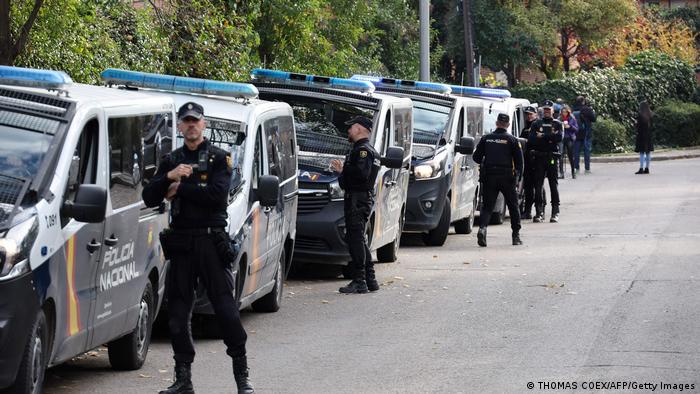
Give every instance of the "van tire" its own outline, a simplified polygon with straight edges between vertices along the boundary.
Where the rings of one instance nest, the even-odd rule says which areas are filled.
[[[6,391],[10,393],[41,393],[49,354],[48,353],[49,336],[46,316],[43,310],[40,309],[33,323],[30,336],[24,348],[21,363],[14,384]]]
[[[153,322],[154,297],[151,283],[147,281],[139,306],[139,315],[136,326],[132,332],[125,336],[108,343],[108,349],[109,360],[113,369],[120,370],[136,370],[141,368],[145,362],[148,350],[150,344]]]
[[[446,197],[446,199],[442,214],[437,227],[429,232],[423,234],[423,240],[426,245],[431,246],[442,246],[445,242],[449,233],[451,216],[451,206],[450,199]]]
[[[395,262],[398,258],[398,252],[399,248],[405,220],[405,212],[403,209],[399,220],[399,224],[395,238],[392,242],[377,249],[377,258],[378,262],[385,263]]]
[[[475,217],[477,205],[477,199],[476,194],[473,201],[473,208],[469,216],[454,223],[455,232],[458,234],[472,234],[473,228],[475,221]]]
[[[284,283],[284,278],[286,255],[284,248],[282,248],[281,254],[275,275],[275,283],[273,288],[270,293],[257,300],[252,303],[252,307],[254,311],[268,313],[276,312],[280,309],[282,300]]]

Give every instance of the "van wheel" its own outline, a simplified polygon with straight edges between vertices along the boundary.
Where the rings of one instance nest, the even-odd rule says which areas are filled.
[[[473,208],[470,215],[466,218],[460,220],[454,223],[455,232],[458,234],[468,234],[472,233],[473,228],[475,220],[475,216],[477,205],[477,199],[476,194],[473,201]]]
[[[27,393],[38,394],[42,392],[44,376],[49,354],[48,353],[48,331],[46,319],[44,312],[40,309],[32,327],[31,334],[23,352],[23,356],[15,382],[7,391],[11,393]]]
[[[125,336],[108,343],[108,349],[109,360],[113,369],[120,370],[136,370],[141,368],[145,361],[150,343],[151,338],[153,315],[152,317],[153,301],[153,290],[150,282],[147,282],[139,306],[139,314],[136,326],[132,332]]]
[[[402,210],[396,235],[394,240],[390,243],[381,247],[377,251],[377,257],[378,261],[383,263],[394,262],[398,259],[398,253],[400,242],[405,220],[405,212]]]
[[[426,245],[431,246],[440,246],[444,245],[448,235],[450,227],[451,211],[450,203],[450,199],[448,197],[445,202],[444,208],[439,222],[436,228],[428,232],[423,234],[423,240]]]
[[[257,312],[276,312],[280,309],[283,293],[285,262],[286,254],[284,249],[282,247],[281,255],[277,267],[275,277],[275,283],[273,288],[270,293],[269,293],[252,303],[253,309]]]

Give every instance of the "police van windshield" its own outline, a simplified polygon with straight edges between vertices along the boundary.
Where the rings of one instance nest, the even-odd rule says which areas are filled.
[[[0,174],[8,177],[21,178],[32,180],[37,174],[53,138],[53,134],[59,126],[59,122],[54,120],[2,110],[0,110],[0,155]]]
[[[437,145],[445,132],[449,121],[451,108],[430,103],[413,100],[414,125],[413,142],[418,144]]]
[[[236,191],[241,185],[243,180],[242,171],[244,156],[244,142],[246,137],[244,123],[231,120],[208,117],[206,121],[207,127],[204,132],[204,137],[214,145],[230,153],[233,171],[231,180],[230,191]],[[184,144],[184,140],[181,134],[178,134],[176,146],[180,147]]]
[[[376,111],[349,104],[311,98],[297,97],[286,97],[282,100],[286,102],[293,108],[295,119],[298,147],[302,151],[333,155],[345,155],[351,148],[347,133],[348,127],[345,122],[360,114],[373,120]]]

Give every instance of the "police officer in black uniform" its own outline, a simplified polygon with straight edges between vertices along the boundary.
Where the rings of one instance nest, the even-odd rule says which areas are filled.
[[[342,293],[365,293],[379,290],[379,286],[375,276],[374,265],[366,236],[366,228],[374,203],[374,185],[381,164],[379,155],[370,144],[369,139],[372,128],[372,122],[369,118],[362,116],[356,116],[345,124],[351,126],[348,130],[348,137],[353,146],[351,151],[346,157],[344,163],[339,160],[334,160],[331,164],[334,171],[341,173],[339,179],[340,186],[344,189],[344,209],[346,228],[346,240],[352,260],[353,281],[338,290]]]
[[[190,325],[197,283],[202,283],[205,287],[227,347],[227,354],[233,359],[233,371],[239,393],[254,393],[253,387],[249,381],[246,353],[246,333],[241,323],[238,306],[234,296],[234,279],[231,266],[234,258],[230,240],[225,228],[227,221],[227,202],[232,169],[228,154],[203,137],[203,132],[206,127],[203,108],[198,103],[190,102],[183,105],[178,111],[178,128],[184,138],[184,146],[174,151],[163,159],[155,175],[143,191],[143,199],[148,208],[160,205],[164,198],[171,201],[171,226],[161,234],[161,245],[171,265],[165,282],[168,301],[169,325],[175,362],[175,383],[159,394],[194,393],[191,378],[191,367],[195,354]]]
[[[529,154],[524,154],[523,190],[524,198],[524,202],[523,209],[521,213],[521,219],[532,219],[531,211],[534,201],[534,174],[532,161]],[[525,126],[522,130],[519,137],[523,139],[528,140],[531,126],[538,118],[536,109],[531,106],[527,106],[524,111],[526,117],[525,122]]]
[[[480,228],[477,235],[478,244],[483,247],[487,247],[487,227],[499,193],[503,194],[510,213],[513,245],[519,245],[523,244],[518,234],[521,228],[516,186],[522,174],[523,168],[523,155],[521,146],[517,138],[507,132],[510,122],[509,116],[505,114],[499,114],[497,118],[496,129],[493,133],[483,136],[479,142],[473,155],[474,161],[480,164],[480,180],[483,185],[483,204],[480,213]]]
[[[527,147],[532,161],[534,173],[535,201],[536,215],[532,222],[544,222],[544,179],[547,178],[550,188],[552,209],[550,222],[559,222],[559,203],[557,162],[559,155],[558,145],[562,141],[563,125],[559,120],[553,118],[552,113],[553,102],[546,100],[542,105],[543,117],[532,124],[530,130]]]

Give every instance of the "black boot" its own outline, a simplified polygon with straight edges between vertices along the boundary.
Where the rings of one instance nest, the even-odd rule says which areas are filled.
[[[486,227],[480,227],[477,234],[478,245],[482,247],[486,247],[487,245],[487,231]]]
[[[645,168],[643,173],[645,174],[649,174],[649,168],[647,168],[649,167]]]
[[[516,246],[518,245],[522,245],[523,243],[519,236],[519,232],[513,232],[512,235],[512,245]]]
[[[557,205],[552,205],[552,215],[550,219],[550,222],[553,223],[557,223],[559,220],[559,206]]]
[[[191,363],[177,362],[176,360],[175,371],[175,382],[165,390],[160,391],[159,394],[194,394],[193,386],[191,380]]]
[[[369,292],[368,286],[365,280],[361,279],[354,279],[347,285],[339,289],[340,293],[350,294],[357,293],[361,294]]]
[[[253,387],[249,380],[249,370],[247,364],[247,358],[245,355],[238,357],[232,358],[233,366],[233,370],[234,376],[239,394],[252,394],[255,392]]]
[[[533,219],[533,223],[540,223],[544,221],[544,216],[542,212],[541,211],[537,211],[535,216]]]
[[[645,170],[644,169],[640,167],[640,169],[636,172],[634,173],[637,174],[644,174]]]

